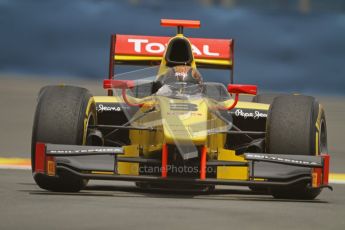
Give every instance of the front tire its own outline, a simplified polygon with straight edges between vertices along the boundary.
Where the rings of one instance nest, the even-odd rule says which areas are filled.
[[[252,102],[266,104],[272,104],[272,103],[276,97],[288,95],[289,94],[275,93],[262,93],[264,94],[259,94],[257,95],[252,98]]]
[[[35,167],[35,150],[37,142],[57,144],[86,145],[87,127],[89,123],[96,124],[96,110],[94,101],[89,91],[83,88],[71,86],[47,86],[42,88],[39,94],[34,120],[32,138],[32,148],[31,153],[32,171]],[[57,177],[50,177],[46,175],[33,173],[34,180],[40,188],[52,191],[61,192],[77,192],[84,188],[88,181],[80,178],[65,171],[57,170]]]
[[[321,105],[313,97],[298,95],[289,95],[285,96],[280,96],[275,98],[270,107],[266,124],[266,149],[268,153],[273,154],[302,155],[310,155],[314,156],[323,153],[327,153],[327,137],[325,113]],[[275,198],[302,199],[313,199],[317,197],[321,191],[320,189],[311,188],[309,184],[304,183],[288,188],[275,188],[271,190],[272,194]]]

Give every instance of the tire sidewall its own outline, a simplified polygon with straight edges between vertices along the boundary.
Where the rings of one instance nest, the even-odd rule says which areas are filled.
[[[83,88],[70,86],[60,87],[62,86],[46,86],[40,90],[34,119],[31,154],[32,170],[34,170],[35,164],[35,152],[36,142],[40,142],[58,144],[70,144],[81,145],[86,144],[87,126],[90,118],[94,124],[97,124],[97,116],[95,102],[89,91]],[[44,138],[44,134],[40,134],[37,132],[44,130],[45,127],[39,127],[40,125],[48,125],[47,128],[52,127],[56,130],[60,130],[54,124],[54,119],[56,116],[53,111],[50,113],[43,109],[53,98],[62,104],[59,105],[67,107],[67,113],[64,113],[64,119],[76,119],[72,123],[77,124],[68,131],[68,133],[62,133],[60,132],[54,133],[57,137],[63,135],[71,136],[69,143],[59,143],[59,137],[54,142],[54,137],[50,137]],[[68,191],[73,192],[78,191],[86,185],[87,181],[64,172],[57,170],[57,177],[49,177],[45,175],[33,173],[34,178],[39,187],[47,190],[56,191]],[[72,106],[71,102],[67,96],[67,98],[63,98],[64,93],[65,94],[74,100],[75,104],[80,104],[77,106]],[[74,113],[68,114],[69,110],[74,111]],[[41,124],[40,119],[46,120]],[[63,120],[59,121],[60,125]],[[75,113],[75,117],[71,115]]]

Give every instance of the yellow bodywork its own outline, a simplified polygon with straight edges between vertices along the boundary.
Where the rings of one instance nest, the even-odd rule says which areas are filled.
[[[141,118],[133,123],[132,126],[149,127],[155,127],[156,131],[140,130],[129,130],[129,138],[132,145],[124,146],[124,157],[136,157],[140,156],[149,158],[161,153],[163,144],[178,145],[192,145],[200,147],[207,146],[207,159],[211,160],[234,161],[245,162],[243,156],[237,156],[234,150],[224,148],[227,134],[223,132],[218,132],[212,133],[212,131],[227,130],[227,124],[209,111],[216,109],[218,105],[229,106],[234,102],[233,99],[220,103],[206,98],[191,99],[187,100],[173,99],[161,96],[154,95],[146,98],[138,99],[129,97],[133,102],[144,104],[137,113],[138,115],[150,108],[154,107],[156,111]],[[229,179],[248,180],[248,167],[239,167],[217,166],[217,178],[222,179]],[[168,68],[166,63],[164,53],[163,57],[150,57],[119,55],[114,56],[114,61],[138,61],[150,58],[151,61],[160,61],[160,66],[157,75],[157,77],[166,72]],[[119,163],[118,170],[119,174],[135,175],[139,175],[139,163]],[[205,64],[210,64],[222,66],[232,66],[232,60],[227,61],[214,59],[193,59],[191,67],[196,68],[198,63]],[[93,98],[96,103],[124,103],[122,96],[102,96]],[[263,104],[244,102],[238,102],[236,108],[251,109],[268,110],[269,105]],[[194,109],[171,109],[175,106],[179,107],[184,104],[192,105]],[[185,39],[190,43],[188,39],[181,34],[177,34],[174,38],[177,37]]]
[[[212,130],[223,130],[227,128],[226,124],[221,120],[212,114],[210,110],[215,106],[215,102],[206,98],[201,98],[187,101],[183,100],[173,99],[161,96],[153,96],[145,99],[147,106],[143,105],[138,112],[138,115],[149,108],[155,105],[156,111],[138,120],[132,124],[133,126],[148,127],[155,127],[157,131],[139,130],[129,130],[129,137],[132,145],[124,146],[124,157],[136,157],[140,156],[149,158],[161,153],[162,143],[171,144],[192,144],[196,146],[207,146],[207,151],[208,159],[214,160],[247,162],[242,155],[236,155],[234,150],[224,148],[227,133],[218,133],[212,134]],[[239,167],[217,166],[217,179],[225,179],[248,180],[248,167]],[[139,175],[139,163],[130,163],[120,162],[118,166],[118,173],[128,175]],[[249,102],[238,102],[236,109],[249,109],[268,110],[269,105]],[[108,96],[96,97],[94,99],[96,103],[123,103],[122,97]],[[171,110],[171,105],[182,103],[194,104],[197,110],[193,111]],[[232,98],[222,104],[229,105],[233,103]]]

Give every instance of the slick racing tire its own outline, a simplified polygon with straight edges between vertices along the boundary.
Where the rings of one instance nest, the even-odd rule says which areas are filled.
[[[272,104],[273,101],[276,97],[281,96],[288,95],[286,94],[272,93],[267,93],[263,94],[259,94],[255,96],[252,98],[252,102],[259,103],[268,104]]]
[[[42,88],[39,94],[34,120],[32,138],[31,157],[32,171],[35,167],[35,148],[37,142],[60,144],[82,145],[86,144],[87,128],[89,124],[96,124],[96,107],[92,96],[89,91],[83,88],[70,86],[47,86]],[[57,170],[57,177],[50,177],[43,174],[35,174],[33,170],[34,180],[40,188],[57,192],[77,192],[84,188],[88,181],[62,170]]]
[[[314,156],[323,153],[327,153],[327,137],[325,113],[321,105],[313,97],[300,95],[288,95],[276,97],[270,107],[266,124],[266,149],[268,153],[275,154],[310,155]],[[320,194],[321,189],[311,188],[310,184],[303,183],[295,186],[282,189],[278,188],[271,189],[272,195],[276,198],[299,199],[313,199]]]

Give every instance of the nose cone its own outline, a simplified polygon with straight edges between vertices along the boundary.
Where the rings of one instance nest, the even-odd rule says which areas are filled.
[[[159,97],[160,102],[163,124],[164,134],[167,144],[182,145],[201,145],[205,144],[207,135],[207,120],[208,108],[205,99],[185,100],[174,99],[163,97]]]

